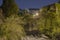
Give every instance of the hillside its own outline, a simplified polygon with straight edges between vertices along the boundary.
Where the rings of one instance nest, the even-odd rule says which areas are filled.
[[[35,8],[30,9],[32,8],[28,9],[20,9],[20,11],[14,0],[9,0],[5,1],[7,0],[3,0],[3,3],[0,8],[0,40],[60,40],[60,3],[56,3],[42,7],[41,9],[35,9],[37,8],[33,9]]]

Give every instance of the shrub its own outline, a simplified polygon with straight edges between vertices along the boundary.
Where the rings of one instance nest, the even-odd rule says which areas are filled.
[[[2,39],[0,40],[4,39],[2,40],[20,40],[22,36],[23,37],[25,35],[23,27],[21,26],[22,20],[20,19],[21,18],[15,15],[11,15],[13,16],[7,17],[8,18],[4,20],[6,21],[0,26],[0,37],[2,37]]]

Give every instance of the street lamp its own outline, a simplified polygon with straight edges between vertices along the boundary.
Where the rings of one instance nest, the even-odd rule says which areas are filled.
[[[37,18],[39,15],[39,13],[37,12],[33,14],[33,18]]]

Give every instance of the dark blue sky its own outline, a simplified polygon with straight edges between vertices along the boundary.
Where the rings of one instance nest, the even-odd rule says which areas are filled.
[[[16,2],[19,8],[23,8],[21,9],[28,8],[40,8],[47,5],[52,4],[58,1],[56,0],[16,0]],[[2,4],[2,0],[0,0],[0,6]]]

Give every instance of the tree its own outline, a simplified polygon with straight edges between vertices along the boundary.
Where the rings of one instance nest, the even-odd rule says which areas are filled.
[[[30,29],[31,27],[31,19],[32,21],[31,16],[27,10],[23,10],[22,12],[24,13],[22,13],[23,17],[22,15],[24,23],[24,27],[25,31]]]
[[[56,13],[56,5],[54,4],[51,5],[49,5],[47,6],[42,8],[42,12],[41,13],[42,17],[41,15],[39,22],[38,20],[37,22],[39,26],[38,27],[40,31],[41,32],[45,34],[46,35],[48,35],[53,38],[55,34],[59,32],[55,32],[58,30],[55,29],[57,29],[59,28],[59,25],[57,20],[60,20],[56,17],[60,14]],[[57,30],[54,31],[52,30]],[[52,37],[52,35],[53,35],[53,36]],[[55,35],[55,37],[56,37],[56,36]]]
[[[6,18],[7,17],[13,14],[14,14],[14,15],[18,13],[19,10],[17,4],[16,6],[15,0],[3,0],[2,8],[3,10],[3,14]]]
[[[56,7],[56,12],[58,16],[57,17],[59,24],[60,22],[60,3],[58,2],[59,3],[55,3]]]
[[[4,18],[5,16],[4,21],[0,26],[0,40],[21,40],[21,37],[25,35],[24,29],[21,24],[23,23],[23,22],[19,16],[18,17],[18,12],[19,10],[14,0],[3,0],[3,2],[2,7]]]

